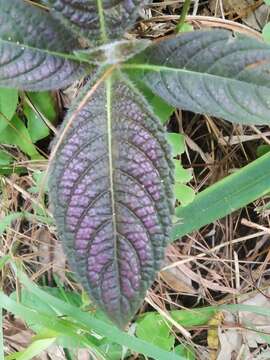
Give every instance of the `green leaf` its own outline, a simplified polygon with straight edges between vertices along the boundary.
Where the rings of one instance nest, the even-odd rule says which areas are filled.
[[[15,115],[11,121],[8,127],[0,133],[0,143],[5,144],[13,145],[17,145],[19,148],[33,159],[41,159],[43,158],[36,149],[32,142],[31,138],[27,129],[21,119],[16,115]]]
[[[0,166],[0,174],[3,175],[11,175],[17,173],[15,174],[20,174],[20,175],[24,174],[28,174],[28,170],[24,167],[15,165],[11,164],[13,165],[5,166]]]
[[[174,350],[176,354],[180,355],[187,360],[196,360],[196,356],[192,348],[188,346],[184,345],[177,345]]]
[[[174,310],[170,312],[170,314],[175,321],[179,322],[182,326],[187,327],[192,327],[201,326],[207,324],[208,322],[213,316],[217,311],[217,307],[204,307],[206,308],[201,308],[185,310]]]
[[[174,310],[170,311],[170,315],[173,319],[184,327],[193,327],[206,325],[208,322],[215,314],[218,310],[217,307],[203,307],[205,308],[200,308],[184,310]],[[147,312],[142,315],[138,318],[136,323],[140,323],[144,318],[149,316],[154,321],[157,323],[164,321],[166,321],[160,313],[154,312]],[[172,326],[168,322],[166,326]]]
[[[181,205],[184,206],[192,202],[195,196],[194,189],[184,184],[188,182],[192,179],[192,173],[188,170],[184,169],[179,160],[174,160],[175,167],[175,171],[174,178],[175,179],[174,192],[175,198],[180,201]],[[185,152],[185,142],[184,135],[177,133],[168,133],[167,138],[172,148],[172,152],[174,157],[175,157]]]
[[[27,119],[27,128],[31,139],[33,143],[35,143],[40,140],[46,138],[49,134],[50,133],[49,129],[42,119],[29,105],[25,104],[24,105],[24,113]]]
[[[148,342],[158,346],[165,350],[171,350],[173,346],[175,341],[175,337],[171,333],[170,326],[163,320],[157,317],[155,313],[148,313],[137,322],[136,331],[137,337]]]
[[[175,109],[175,108],[170,105],[163,100],[163,99],[156,95],[148,88],[147,88],[145,84],[139,80],[139,73],[134,72],[134,76],[132,78],[139,90],[145,98],[155,114],[160,120],[162,124],[163,124],[167,123],[170,117],[173,113]]]
[[[65,131],[66,122],[73,118],[73,126],[68,129],[51,166],[49,181],[49,195],[60,238],[63,242],[70,263],[81,282],[92,298],[111,319],[123,328],[136,312],[144,298],[147,290],[154,280],[163,260],[173,209],[172,193],[173,167],[169,146],[166,141],[164,128],[152,113],[144,100],[133,86],[122,75],[117,73],[100,86],[89,100],[88,89],[72,107],[60,132]]]
[[[146,85],[142,80],[141,71],[136,69],[133,69],[133,71],[129,72],[129,77],[131,81],[135,83],[138,89],[146,99],[148,103],[151,107],[156,116],[160,119],[161,123],[164,124],[168,121],[170,117],[173,113],[175,109],[175,108],[170,105],[163,100],[163,99],[152,92]],[[144,57],[142,55],[141,59],[142,63],[144,61]],[[139,54],[136,58],[136,59],[140,59],[140,55]]]
[[[176,210],[176,214],[180,219],[179,223],[175,224],[171,232],[171,242],[186,234],[199,229],[203,226],[208,224],[229,214],[236,210],[241,208],[260,197],[265,195],[270,192],[270,153],[267,154],[254,161],[236,172],[204,190],[200,193],[196,195],[195,199],[192,203],[185,207],[181,207]]]
[[[0,88],[0,133],[8,124],[8,123],[12,118],[16,111],[18,100],[18,91],[13,89],[10,89]]]
[[[10,355],[5,358],[7,360],[30,360],[39,355],[45,350],[51,346],[55,341],[57,339],[53,338],[49,338],[47,339],[42,339],[34,341],[28,348],[23,351]]]
[[[60,88],[68,85],[77,79],[81,78],[85,74],[86,67],[80,63],[72,53],[74,48],[80,48],[79,43],[71,33],[51,17],[49,13],[36,6],[30,5],[30,3],[25,1],[17,0],[8,1],[4,0],[0,0],[0,87],[14,87],[27,90],[42,90]],[[20,21],[17,19],[25,19],[25,21]]]
[[[35,185],[31,187],[30,187],[28,191],[34,194],[39,194],[43,192],[48,192],[48,185],[46,179],[46,172],[37,170],[38,171],[33,172],[33,175],[32,175],[35,182]]]
[[[172,153],[173,157],[174,157],[181,154],[185,152],[185,140],[184,135],[177,133],[167,133],[167,139],[170,144],[172,148]]]
[[[0,292],[1,303],[6,310],[11,312],[17,316],[19,316],[25,321],[34,323],[42,327],[48,331],[53,332],[55,337],[58,334],[62,336],[70,336],[74,341],[77,340],[81,347],[86,347],[94,350],[96,348],[95,343],[89,340],[89,336],[85,334],[86,331],[83,327],[79,326],[71,321],[63,319],[58,317],[56,313],[52,317],[52,315],[49,316],[24,306],[8,297],[4,293]],[[75,312],[78,309],[74,308]],[[80,332],[80,335],[77,333]]]
[[[35,109],[40,113],[49,121],[54,124],[56,120],[58,115],[57,110],[57,105],[55,97],[51,92],[27,92],[27,95]]]
[[[20,219],[24,217],[24,213],[20,212],[14,212],[8,215],[7,215],[0,220],[0,236],[9,228],[14,220],[16,220]]]
[[[2,150],[0,150],[0,167],[8,165],[11,163],[13,159],[11,155],[10,155],[6,152]]]
[[[20,296],[20,300],[21,304],[31,309],[43,314],[53,317],[55,315],[55,311],[49,304],[45,302],[40,300],[36,295],[25,289],[22,289]],[[62,293],[58,288],[42,287],[41,289],[45,292],[51,295],[80,308],[81,303],[79,294],[68,291],[64,292],[66,297],[63,297]],[[41,326],[35,322],[29,321],[27,319],[27,324],[34,332],[39,332],[45,329]],[[16,301],[17,295],[16,291],[9,296]],[[65,313],[58,313],[58,316],[61,316]]]
[[[8,255],[4,255],[6,256],[2,256],[0,259],[0,270],[2,270],[2,269],[5,265],[10,259],[10,256]]]
[[[174,160],[175,168],[175,183],[185,183],[189,182],[192,178],[192,174],[191,169],[184,169],[179,160]]]
[[[181,356],[166,351],[151,344],[149,344],[126,333],[121,331],[112,325],[96,319],[90,314],[85,312],[50,295],[39,289],[38,286],[31,282],[13,263],[13,267],[16,272],[16,274],[23,285],[30,291],[39,297],[41,301],[45,301],[53,307],[57,311],[63,312],[81,326],[87,329],[91,329],[99,334],[109,338],[111,342],[114,342],[126,347],[137,352],[156,359],[163,360],[184,360]],[[0,302],[4,308],[25,319],[29,314],[32,318],[33,316],[39,316],[40,320],[44,319],[40,314],[31,311],[27,308],[23,307],[19,304],[19,306],[15,306],[14,302],[1,292],[0,294]],[[47,317],[48,320],[51,324],[51,318]]]
[[[263,38],[265,42],[270,43],[270,23],[267,23],[264,27],[262,32]]]
[[[174,190],[175,198],[180,201],[182,206],[186,206],[191,203],[192,203],[195,197],[195,193],[193,189],[190,187],[184,184],[176,182],[174,188]]]
[[[257,156],[260,157],[268,153],[269,151],[270,153],[270,145],[262,145],[258,146],[258,147],[256,151]]]
[[[229,31],[216,29],[209,31],[196,31],[180,35],[176,37],[168,38],[155,44],[144,52],[144,61],[141,54],[138,59],[134,58],[131,63],[124,65],[130,72],[140,68],[142,79],[152,91],[173,106],[199,113],[211,115],[235,122],[249,124],[266,124],[270,122],[270,45],[242,35],[234,34]]]
[[[105,344],[105,345],[98,347],[102,349],[106,355],[106,360],[118,360],[124,358],[122,357],[123,351],[123,347],[117,344]],[[126,357],[125,358],[126,360]]]

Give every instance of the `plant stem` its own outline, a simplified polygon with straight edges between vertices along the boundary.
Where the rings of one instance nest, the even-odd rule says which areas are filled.
[[[104,15],[103,3],[102,0],[97,0],[97,5],[99,18],[100,26],[100,38],[103,44],[107,42],[107,38],[106,27]]]
[[[182,26],[183,26],[187,15],[191,5],[191,1],[193,0],[185,0],[181,14],[179,21],[176,27],[176,31],[177,33],[181,31]]]

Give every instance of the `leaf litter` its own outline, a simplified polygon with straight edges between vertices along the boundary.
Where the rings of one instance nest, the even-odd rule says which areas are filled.
[[[268,201],[267,197],[258,200],[248,206],[185,237],[168,248],[165,267],[176,263],[180,265],[162,271],[151,291],[151,301],[155,304],[154,308],[146,302],[142,307],[139,315],[157,308],[168,313],[172,310],[191,309],[229,303],[258,306],[262,308],[270,308],[269,291],[269,261],[270,239],[269,230],[270,216],[269,212],[263,214],[257,210],[265,207]],[[194,169],[191,185],[198,192],[256,158],[256,148],[265,143],[265,139],[269,139],[269,127],[265,126],[252,127],[232,125],[221,120],[179,111],[172,116],[168,125],[169,129],[182,132],[188,140],[186,152],[182,157],[184,167]],[[205,325],[186,327],[191,335],[191,340],[185,340],[177,328],[173,327],[173,334],[179,343],[191,344],[199,359],[207,359],[210,355],[214,359],[266,359],[270,357],[269,342],[270,330],[266,317],[241,311],[236,314],[224,311],[223,316],[215,324],[206,321]],[[17,219],[10,224],[2,237],[1,256],[12,254],[21,260],[30,275],[49,286],[57,286],[52,275],[58,275],[65,289],[81,290],[69,273],[64,256],[56,241],[55,229],[53,225],[30,222],[25,219]],[[208,26],[210,22],[203,21],[202,16],[215,18],[220,27],[234,27],[227,20],[245,25],[245,31],[261,30],[268,18],[268,9],[259,1],[212,0],[208,2],[194,1],[189,22],[195,27]],[[154,39],[172,33],[181,10],[183,1],[161,1],[147,7],[131,36]],[[27,192],[33,181],[32,163],[24,176],[14,176],[9,183],[2,179],[0,213],[2,217],[11,212],[24,210],[36,212],[32,199],[39,201],[38,196],[32,194],[26,198],[20,189]],[[20,350],[31,342],[32,332],[17,319],[4,315],[4,333],[7,352]],[[18,284],[9,268],[4,269],[1,276],[1,284],[7,294],[17,289]],[[62,349],[51,348],[37,359],[65,359]],[[58,94],[64,105],[69,106],[69,99],[78,88],[79,84]],[[209,337],[210,329],[214,330],[213,334],[216,345],[215,353],[209,346]],[[27,161],[26,157],[12,148],[12,153],[20,161]],[[257,229],[256,224],[264,227],[266,231]],[[43,150],[49,153],[48,143]],[[85,353],[79,358],[88,357]],[[9,154],[11,148],[5,148]],[[242,219],[248,219],[248,224]]]

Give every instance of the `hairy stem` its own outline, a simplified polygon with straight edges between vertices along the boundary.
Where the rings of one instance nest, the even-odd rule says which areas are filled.
[[[103,7],[102,2],[104,1],[100,0],[97,0],[98,14],[99,14],[100,30],[101,36],[100,36],[102,43],[106,43],[108,39],[107,36],[106,29],[106,25],[105,20]]]
[[[177,33],[180,32],[183,26],[187,15],[191,5],[191,0],[185,0],[185,2],[183,6],[182,12],[178,23],[176,27],[176,31]]]

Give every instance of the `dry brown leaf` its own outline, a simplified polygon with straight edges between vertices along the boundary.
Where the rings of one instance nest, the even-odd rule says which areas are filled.
[[[78,354],[78,359],[83,360],[91,360],[91,358],[88,350],[84,349],[79,349]]]
[[[64,253],[61,245],[59,241],[54,241],[51,233],[45,228],[40,228],[35,232],[34,236],[37,243],[38,252],[39,256],[39,261],[44,268],[50,263],[53,273],[58,275],[62,282],[65,282],[66,277],[65,276],[65,271],[66,257]]]
[[[13,320],[10,318],[4,320],[4,324],[3,324],[5,344],[5,350],[7,353],[11,353],[24,350],[31,342],[31,340],[34,334],[31,330],[27,328],[23,322],[19,319],[15,319]]]
[[[270,330],[269,319],[268,317],[249,312],[239,312],[239,316],[241,323],[246,324],[247,328],[251,326],[265,333],[270,335]],[[254,305],[259,307],[264,308],[270,309],[270,290],[268,290],[264,296],[262,293],[257,293],[256,295],[249,299],[243,302],[244,305]],[[265,341],[260,335],[260,334],[245,330],[244,335],[249,346],[255,348],[260,344],[265,343]]]
[[[225,8],[227,12],[233,12],[237,13],[240,17],[247,14],[247,12],[253,11],[252,10],[252,6],[256,4],[256,1],[254,0],[223,0],[224,8]]]
[[[197,294],[196,289],[192,285],[192,279],[186,275],[186,273],[182,271],[181,266],[177,266],[160,271],[160,276],[165,283],[173,290],[176,292],[182,293],[193,294]],[[175,259],[179,257],[179,250],[176,246],[172,245],[167,248],[164,264],[164,268],[165,267],[174,263]]]
[[[39,356],[34,359],[38,360],[66,360],[66,357],[64,351],[60,347],[56,345],[53,345],[44,351]],[[78,360],[80,359],[79,357]]]
[[[188,277],[199,284],[205,288],[208,288],[213,290],[222,292],[223,293],[227,293],[236,294],[237,292],[235,289],[220,285],[213,281],[208,280],[197,274],[186,266],[185,264],[182,264],[177,266],[177,267],[181,267],[180,268],[186,275]]]
[[[217,360],[224,360],[231,359],[233,354],[237,354],[237,359],[256,359],[250,353],[250,349],[256,349],[260,345],[265,343],[265,339],[260,335],[260,331],[270,335],[270,328],[268,318],[254,313],[238,311],[238,319],[229,312],[224,312],[224,323],[230,324],[231,328],[227,330],[219,329],[220,349]],[[263,308],[270,308],[270,290],[268,290],[264,296],[262,293],[256,293],[247,300],[242,302],[243,305],[251,305]],[[238,326],[238,320],[239,319],[242,328],[233,329],[234,325]],[[257,331],[248,330],[249,327]],[[256,357],[258,360],[260,357]]]
[[[237,359],[241,350],[243,356],[239,359],[249,359],[250,353],[249,349],[243,342],[243,338],[239,330],[229,329],[231,330],[222,330],[220,326],[218,329],[218,334],[220,346],[219,352],[217,358],[217,360]],[[226,321],[233,323],[235,319],[231,313],[224,312],[225,314]]]
[[[196,289],[192,286],[192,282],[190,278],[189,278],[183,273],[179,267],[175,267],[160,272],[160,275],[162,279],[170,288],[176,292],[183,293],[191,294],[195,294],[197,293]],[[168,265],[170,264],[169,262]]]
[[[261,31],[264,26],[267,22],[269,17],[269,6],[263,4],[258,8],[248,14],[246,17],[242,18],[242,21],[247,25],[250,27],[259,31]]]
[[[222,3],[222,9],[220,5],[221,4],[219,0],[210,0],[209,2],[209,6],[212,13],[218,15],[216,16],[220,16],[223,10],[225,14],[237,14],[241,17],[247,15],[247,11],[251,11],[252,7],[256,4],[256,0],[223,0]]]

